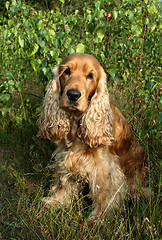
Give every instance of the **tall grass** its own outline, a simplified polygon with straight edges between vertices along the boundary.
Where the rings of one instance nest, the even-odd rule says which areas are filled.
[[[91,206],[87,207],[87,203],[83,205],[79,200],[75,200],[72,205],[65,208],[61,206],[56,209],[45,209],[41,201],[42,197],[47,194],[52,178],[52,174],[45,168],[50,158],[55,146],[48,141],[35,138],[37,130],[35,118],[17,125],[12,122],[10,118],[5,119],[1,116],[0,139],[0,170],[1,178],[0,182],[1,190],[1,203],[0,210],[1,214],[0,239],[80,239],[129,239],[133,240],[154,239],[160,239],[160,223],[161,219],[160,196],[160,172],[159,168],[160,156],[159,149],[157,139],[150,138],[146,144],[150,171],[149,184],[154,193],[149,195],[148,199],[143,196],[135,200],[131,199],[125,200],[119,210],[114,212],[111,216],[107,217],[104,221],[98,221],[91,225],[87,220]],[[26,113],[28,117],[31,117],[31,113]]]

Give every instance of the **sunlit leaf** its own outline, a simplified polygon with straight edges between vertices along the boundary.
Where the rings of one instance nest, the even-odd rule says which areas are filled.
[[[4,102],[8,102],[8,101],[10,98],[10,94],[5,93],[1,93],[3,94],[0,94],[0,101]]]
[[[8,0],[6,3],[6,8],[8,11],[9,7],[10,2]]]
[[[9,80],[8,83],[9,85],[14,86],[14,84],[15,84],[13,80]]]
[[[41,61],[36,59],[32,59],[31,62],[31,64],[35,72],[37,72],[41,63]]]
[[[115,22],[118,16],[118,11],[114,10],[113,12],[112,10],[112,14],[115,20]]]
[[[130,22],[133,22],[135,19],[133,12],[130,12],[129,14],[129,18]]]
[[[134,24],[136,25],[132,25],[131,29],[135,35],[136,34],[138,37],[142,32],[143,28],[138,24]]]
[[[153,31],[154,31],[157,25],[154,21],[150,26],[152,32]]]
[[[7,107],[2,107],[4,108],[0,108],[2,109],[0,110],[2,114],[2,116],[4,116],[9,112],[9,108]]]
[[[18,40],[21,47],[23,48],[24,46],[24,40],[20,35],[18,39]]]
[[[104,63],[105,60],[105,54],[103,53],[101,53],[101,58]]]
[[[125,74],[125,72],[122,76],[124,81],[127,82],[127,78]]]
[[[32,51],[28,56],[30,57],[34,55],[38,50],[39,48],[38,44],[34,43],[33,50]]]
[[[157,13],[157,9],[155,3],[153,2],[152,1],[148,8],[149,13],[152,14]]]
[[[76,52],[79,53],[84,53],[85,51],[85,45],[81,43],[79,43],[76,48]]]
[[[102,38],[103,39],[105,35],[105,31],[101,29],[97,32],[98,39],[99,38],[102,42]]]

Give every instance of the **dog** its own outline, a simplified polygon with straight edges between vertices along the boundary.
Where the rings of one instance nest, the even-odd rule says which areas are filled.
[[[45,204],[53,207],[59,204],[68,205],[72,200],[73,196],[78,190],[77,180],[88,183],[89,187],[89,195],[92,201],[92,212],[90,216],[92,220],[105,217],[113,208],[117,209],[127,194],[135,195],[138,193],[143,192],[145,179],[148,170],[146,155],[144,150],[136,139],[130,126],[123,115],[113,104],[110,99],[107,88],[106,75],[102,67],[96,58],[88,54],[75,53],[66,57],[54,70],[54,79],[50,82],[49,87],[45,96],[40,117],[38,123],[39,127],[39,131],[38,135],[42,138],[46,138],[58,145],[58,147],[54,154],[54,170],[57,176],[55,180],[55,185],[51,190],[49,196],[44,199]]]

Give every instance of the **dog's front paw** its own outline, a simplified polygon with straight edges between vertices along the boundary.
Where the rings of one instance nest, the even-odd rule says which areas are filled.
[[[45,208],[49,209],[50,207],[55,208],[55,206],[57,206],[60,202],[56,200],[56,198],[52,196],[53,197],[44,197],[42,200],[42,202],[45,207]]]

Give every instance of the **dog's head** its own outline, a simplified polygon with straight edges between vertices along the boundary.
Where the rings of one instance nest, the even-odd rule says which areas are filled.
[[[88,54],[75,53],[68,56],[54,69],[54,78],[50,85],[44,100],[44,106],[42,110],[41,124],[39,125],[45,129],[39,134],[52,140],[64,138],[69,132],[71,127],[70,124],[70,116],[75,116],[80,120],[77,134],[79,138],[91,147],[95,147],[99,145],[107,145],[111,143],[113,139],[111,132],[112,132],[112,116],[110,108],[109,98],[106,81],[106,75],[98,60],[92,56]]]
[[[99,62],[91,55],[85,54],[76,53],[68,56],[60,63],[58,67],[55,68],[54,73],[55,77],[59,77],[60,85],[60,107],[67,111],[75,111],[78,113],[84,113],[87,109],[96,90],[100,79],[104,76],[104,72]]]

